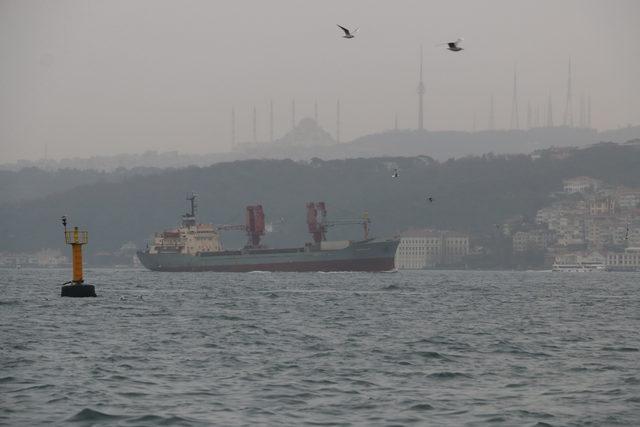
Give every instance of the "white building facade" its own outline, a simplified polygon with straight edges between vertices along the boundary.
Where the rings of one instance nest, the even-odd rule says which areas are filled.
[[[597,191],[601,186],[602,182],[596,179],[584,176],[581,176],[572,178],[563,181],[563,189],[565,193],[584,193],[588,192]]]
[[[458,265],[462,263],[465,256],[469,255],[469,236],[461,233],[433,230],[413,230],[404,233],[397,251],[395,261],[397,269],[418,269],[433,268],[439,266],[445,266]]]
[[[606,265],[607,269],[615,271],[640,271],[640,247],[633,248],[628,248],[623,252],[609,252],[607,255]]]

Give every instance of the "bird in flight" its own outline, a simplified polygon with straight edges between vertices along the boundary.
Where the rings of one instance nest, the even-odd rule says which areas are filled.
[[[398,169],[394,169],[394,172],[392,176],[393,178],[397,178],[399,177],[399,173]]]
[[[447,50],[454,51],[452,52],[457,52],[462,50],[464,49],[458,46],[464,39],[463,38],[459,38],[456,41],[452,42],[442,43],[448,45]]]
[[[353,35],[360,29],[358,28],[356,28],[353,32],[354,34],[351,33],[348,29],[339,25],[337,26],[343,30],[345,34],[343,37],[344,38],[350,39],[356,37]]]
[[[430,203],[434,201],[433,197],[428,197],[427,199],[429,203],[430,201]]]

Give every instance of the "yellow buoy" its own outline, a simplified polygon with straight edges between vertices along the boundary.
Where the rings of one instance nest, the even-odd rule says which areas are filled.
[[[73,277],[72,282],[76,284],[80,284],[84,282],[83,275],[82,246],[83,245],[88,243],[88,231],[79,231],[78,227],[74,227],[72,231],[65,231],[65,241],[72,246],[72,257]]]
[[[73,276],[71,284],[62,287],[61,296],[78,297],[96,297],[94,285],[85,285],[83,275],[82,246],[88,243],[88,231],[79,231],[78,227],[74,227],[71,231],[67,230],[66,216],[62,216],[62,222],[64,227],[65,243],[72,246],[72,262]]]

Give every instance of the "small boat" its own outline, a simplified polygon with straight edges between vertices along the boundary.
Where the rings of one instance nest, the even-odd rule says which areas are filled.
[[[552,270],[554,272],[568,272],[573,273],[592,272],[605,271],[605,265],[601,263],[589,263],[567,264],[557,264],[557,263],[553,265]]]

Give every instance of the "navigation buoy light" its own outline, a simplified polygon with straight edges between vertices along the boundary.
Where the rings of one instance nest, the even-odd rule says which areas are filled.
[[[72,264],[73,276],[72,281],[64,283],[61,289],[61,297],[96,297],[95,288],[93,285],[84,284],[83,271],[82,246],[88,243],[88,231],[80,231],[76,226],[71,230],[67,230],[67,219],[65,215],[61,218],[64,229],[65,239],[65,243],[71,245],[72,249]]]

